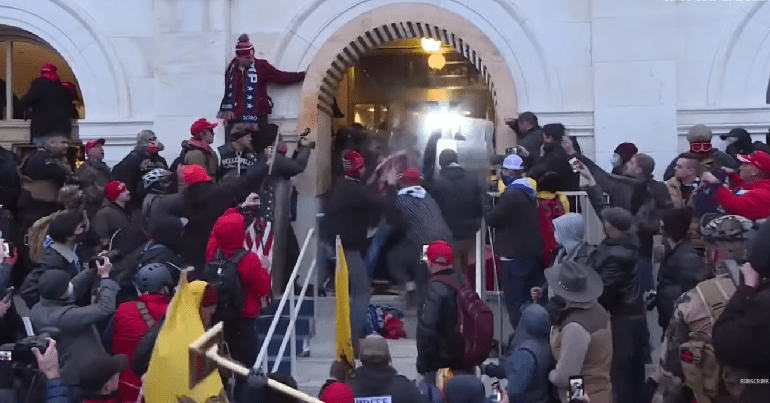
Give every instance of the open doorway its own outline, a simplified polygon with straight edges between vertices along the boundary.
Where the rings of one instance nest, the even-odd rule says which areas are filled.
[[[369,173],[373,173],[389,157],[397,156],[398,171],[408,167],[423,169],[425,152],[430,137],[440,134],[434,154],[438,155],[444,148],[451,148],[458,152],[462,164],[480,174],[484,172],[488,155],[494,148],[495,104],[487,81],[469,60],[446,43],[432,38],[420,37],[391,41],[371,50],[350,67],[342,78],[335,97],[333,132],[349,138],[336,137],[333,142],[331,172],[332,182],[341,175],[341,152],[346,149],[356,149],[364,155]]]

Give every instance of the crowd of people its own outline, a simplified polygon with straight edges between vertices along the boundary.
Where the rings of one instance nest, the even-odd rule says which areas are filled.
[[[712,130],[700,124],[689,130],[690,150],[672,161],[661,182],[654,178],[656,161],[629,142],[617,146],[610,173],[581,153],[578,145],[560,122],[540,126],[536,115],[528,111],[509,122],[520,144],[505,155],[490,156],[490,164],[500,169],[492,188],[451,149],[437,150],[441,134],[432,135],[422,152],[407,138],[407,149],[390,152],[361,126],[339,130],[333,142],[334,184],[323,197],[320,242],[328,248],[339,238],[347,265],[353,351],[362,364],[351,373],[338,361],[319,397],[326,402],[381,401],[408,402],[484,402],[490,398],[475,371],[507,381],[492,400],[508,402],[691,402],[760,402],[770,370],[763,337],[767,334],[770,256],[765,248],[770,229],[770,146],[751,142],[745,129],[735,129],[723,137],[731,144],[724,153],[712,147]],[[105,138],[85,143],[86,161],[76,169],[66,160],[69,132],[34,124],[33,135],[38,148],[22,160],[9,151],[1,150],[2,236],[10,247],[2,256],[1,288],[12,287],[0,304],[3,342],[16,342],[29,330],[22,319],[26,317],[36,333],[51,337],[33,349],[42,377],[27,379],[16,372],[10,388],[28,387],[28,402],[140,402],[170,305],[183,285],[196,283],[196,315],[188,319],[206,327],[224,321],[224,336],[231,358],[251,368],[261,347],[255,324],[275,282],[289,288],[288,279],[271,276],[268,257],[274,233],[285,235],[282,260],[291,268],[299,250],[290,222],[296,214],[296,197],[280,197],[283,182],[304,171],[314,144],[302,136],[291,156],[266,116],[271,112],[265,81],[287,84],[301,81],[305,74],[281,72],[254,56],[253,47],[243,35],[226,74],[226,91],[220,111],[227,133],[226,145],[213,149],[216,122],[196,119],[177,159],[170,164],[158,153],[165,149],[154,132],[145,129],[137,135],[135,148],[111,169],[104,161]],[[386,340],[365,332],[373,278],[387,277],[418,312],[416,369],[423,379],[418,386],[394,370]],[[471,290],[470,262],[482,222],[489,226],[493,257],[499,259],[505,307],[513,331],[498,364],[479,365],[491,350],[491,321],[479,322],[490,310]],[[233,379],[222,373],[223,398],[238,401],[290,401],[265,390],[265,374]],[[598,246],[587,242],[585,211],[563,193],[583,190],[603,223],[604,239]],[[652,356],[646,312],[656,310],[665,333],[659,360]],[[37,86],[59,85],[47,66]],[[647,379],[644,364],[655,362],[656,371]],[[252,75],[268,78],[253,87]],[[279,381],[297,387],[290,378]]]

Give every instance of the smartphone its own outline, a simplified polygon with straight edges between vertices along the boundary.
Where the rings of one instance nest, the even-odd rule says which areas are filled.
[[[579,172],[579,168],[582,166],[582,162],[575,157],[574,157],[569,160],[569,163],[575,173]]]
[[[10,251],[10,247],[8,242],[3,242],[3,247],[4,253],[6,257],[10,257],[11,253]]]
[[[584,380],[583,376],[569,376],[569,403],[583,403],[581,398],[585,397]]]
[[[3,297],[3,301],[6,301],[10,299],[15,291],[15,287],[13,286],[11,286],[7,288]]]
[[[428,262],[427,253],[427,252],[429,245],[423,245],[421,260],[426,263]]]
[[[517,147],[508,147],[507,149],[506,147],[505,154],[507,155],[518,154],[518,150]]]
[[[500,388],[500,381],[496,381],[492,383],[491,387],[495,394],[495,401],[497,402],[501,402],[502,400],[502,394]]]

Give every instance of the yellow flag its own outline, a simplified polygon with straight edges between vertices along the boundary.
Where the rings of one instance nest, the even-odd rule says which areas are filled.
[[[336,309],[336,352],[337,360],[348,365],[348,374],[355,368],[355,362],[352,343],[350,316],[348,270],[343,248],[339,237],[338,236],[336,241],[337,255],[337,267],[335,275]]]
[[[184,271],[180,279],[179,288],[169,306],[164,324],[161,329],[154,347],[144,386],[145,403],[204,403],[227,402],[219,372],[215,371],[193,389],[189,389],[189,365],[188,346],[205,333],[200,313],[200,304],[205,291],[206,283],[202,281],[195,281],[188,283],[186,274]]]

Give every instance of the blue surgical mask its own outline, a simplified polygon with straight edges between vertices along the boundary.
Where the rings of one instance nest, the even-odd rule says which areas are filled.
[[[614,169],[622,165],[623,163],[621,158],[619,154],[615,153],[612,157],[611,159],[611,163]]]
[[[502,179],[504,185],[507,186],[511,185],[515,180],[520,179],[521,179],[521,176],[517,176],[501,175],[501,181]]]

